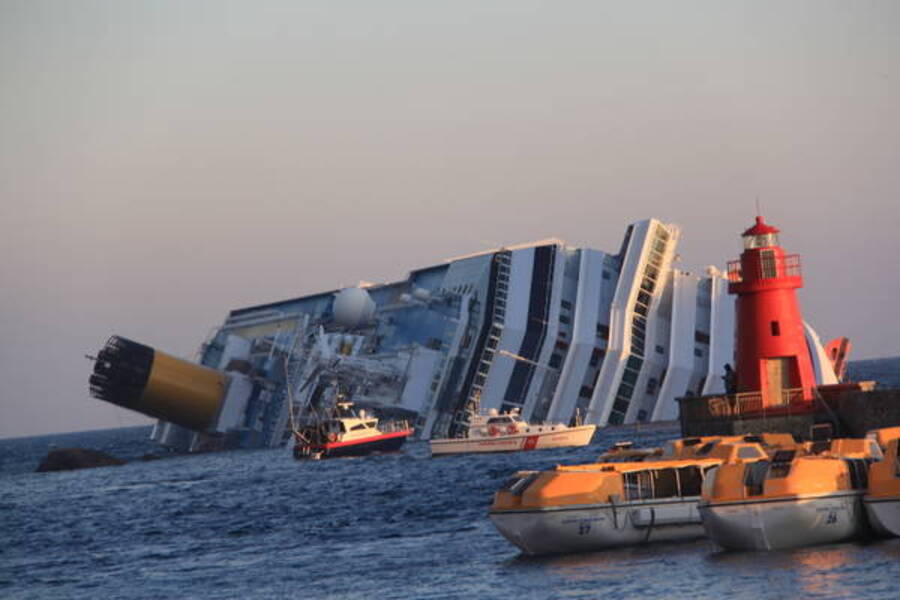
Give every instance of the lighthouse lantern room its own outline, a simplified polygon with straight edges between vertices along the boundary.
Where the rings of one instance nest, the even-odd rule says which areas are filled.
[[[795,290],[803,286],[799,255],[787,255],[778,240],[778,229],[766,223],[762,216],[757,216],[755,225],[743,232],[744,250],[739,259],[728,264],[729,293],[736,294],[736,380],[738,393],[759,393],[763,407],[776,406],[812,399],[816,385],[815,373],[805,335],[803,321]]]

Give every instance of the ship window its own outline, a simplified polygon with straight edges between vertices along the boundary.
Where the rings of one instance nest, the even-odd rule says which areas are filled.
[[[566,324],[570,324],[571,320],[568,316],[560,314],[559,319],[560,323]]]
[[[664,347],[660,345],[656,345],[655,347],[655,351],[659,354],[663,354],[666,352],[665,351]]]
[[[779,321],[771,321],[770,325],[771,329],[771,335],[774,336],[780,336],[780,325]]]
[[[351,427],[351,431],[355,431],[365,429],[367,428],[367,424],[361,423]]]
[[[603,271],[602,274],[602,278],[606,280],[609,280],[611,276],[610,272],[608,271]]]
[[[561,365],[562,358],[559,354],[552,354],[547,364],[552,368],[557,368]]]
[[[701,349],[699,348],[695,348],[694,351],[694,355],[697,357],[702,357],[703,355],[703,353]]]
[[[655,394],[657,387],[658,383],[656,379],[652,377],[648,379],[646,389],[646,393],[651,395]]]
[[[572,306],[571,302],[570,302],[566,300],[562,300],[561,303],[561,307],[564,309],[571,310]]]
[[[592,352],[589,364],[592,367],[596,367],[604,356],[604,351],[596,347]]]
[[[597,329],[597,335],[603,339],[609,339],[609,326],[598,322]]]
[[[624,420],[624,414],[616,411],[612,411],[608,419],[608,423],[611,425],[619,425],[623,424]]]

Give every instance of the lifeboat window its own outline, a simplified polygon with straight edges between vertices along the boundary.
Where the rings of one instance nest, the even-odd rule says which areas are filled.
[[[775,453],[771,463],[771,468],[768,477],[771,478],[784,478],[789,474],[794,457],[796,453],[794,450],[780,450]]]
[[[511,419],[508,417],[497,417],[488,419],[487,423],[488,425],[495,424],[503,424],[510,423]]]
[[[708,469],[705,474],[702,485],[702,491],[703,495],[708,496],[712,496],[714,491],[715,479],[718,468],[717,466]]]
[[[895,459],[895,476],[900,477],[900,443],[897,443],[897,455]]]
[[[698,466],[690,466],[678,469],[679,488],[681,497],[690,496],[696,496],[700,495],[703,481],[703,476]]]
[[[762,453],[756,448],[752,446],[743,446],[738,448],[738,458],[743,459],[747,459],[758,458],[762,457]]]
[[[847,465],[850,477],[850,482],[853,489],[860,490],[864,490],[868,488],[868,461],[865,459],[844,459],[844,461]]]
[[[653,475],[652,471],[637,471],[624,474],[624,488],[626,499],[630,500],[653,499]]]
[[[713,449],[718,441],[719,440],[713,440],[715,441],[708,442],[701,447],[696,453],[697,456],[705,456],[709,454]]]
[[[661,469],[654,472],[655,478],[655,482],[654,498],[667,498],[679,495],[679,488],[678,473],[676,469],[671,468],[667,469]]]
[[[756,462],[750,463],[745,466],[745,472],[744,483],[747,489],[747,495],[761,495],[763,492],[763,487],[766,475],[769,468],[769,461],[762,460]]]
[[[351,431],[355,431],[365,429],[367,428],[367,424],[361,423],[351,427]]]
[[[515,476],[510,479],[502,486],[501,491],[507,491],[517,496],[521,496],[524,492],[539,476],[541,472],[534,472],[523,475],[525,476]]]

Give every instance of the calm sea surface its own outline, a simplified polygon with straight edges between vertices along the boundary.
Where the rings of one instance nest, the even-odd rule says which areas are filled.
[[[130,460],[157,449],[146,440],[150,428],[141,427],[0,441],[0,598],[414,598],[490,598],[522,600],[533,598],[900,598],[900,540],[857,542],[770,553],[721,552],[708,540],[548,558],[525,558],[493,529],[485,515],[493,493],[512,471],[591,461],[612,443],[625,438],[652,445],[679,434],[674,427],[600,431],[591,447],[504,455],[430,458],[426,443],[410,443],[399,454],[297,463],[285,449],[186,456],[83,471],[38,474],[33,472],[50,445],[97,448]],[[854,363],[854,376],[900,385],[900,358]]]

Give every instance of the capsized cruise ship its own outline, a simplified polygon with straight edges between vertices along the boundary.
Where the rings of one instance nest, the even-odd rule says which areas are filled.
[[[461,436],[473,411],[517,412],[530,423],[583,421],[601,426],[677,419],[676,397],[723,393],[723,368],[734,356],[734,300],[727,295],[728,278],[713,266],[700,275],[673,268],[680,231],[677,226],[650,219],[630,224],[617,253],[571,246],[558,238],[491,249],[413,270],[401,281],[336,290],[233,310],[201,346],[199,366],[114,335],[98,356],[90,383],[93,396],[160,418],[152,438],[181,451],[279,446],[290,437],[290,419],[339,395],[359,404],[410,413],[420,438]],[[809,328],[810,347],[822,346]],[[187,382],[208,381],[204,390]]]

